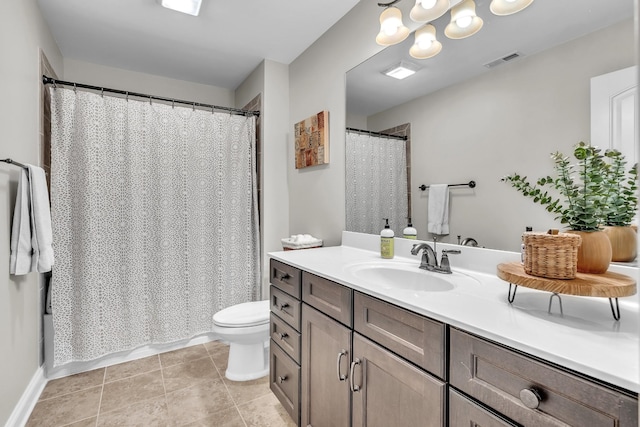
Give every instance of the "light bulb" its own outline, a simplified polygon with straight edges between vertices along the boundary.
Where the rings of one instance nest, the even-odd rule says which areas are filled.
[[[419,48],[423,50],[430,48],[434,41],[426,38],[422,38],[417,43]]]
[[[421,6],[425,9],[432,9],[436,4],[437,0],[422,0],[421,2]],[[514,0],[510,0],[512,1]]]
[[[473,18],[471,17],[473,16],[462,16],[464,17],[460,17],[456,20],[456,24],[461,28],[467,28],[471,23]]]
[[[399,23],[397,20],[393,19],[388,19],[383,25],[382,30],[387,36],[391,36],[397,33],[399,27]]]

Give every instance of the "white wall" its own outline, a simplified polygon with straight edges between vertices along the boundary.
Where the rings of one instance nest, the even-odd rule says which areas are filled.
[[[374,41],[379,28],[380,9],[375,2],[361,1],[346,15],[291,64],[289,69],[290,83],[290,112],[287,162],[290,202],[290,230],[291,234],[308,233],[324,240],[325,246],[340,244],[341,232],[345,226],[345,160],[344,155],[346,114],[345,109],[345,72],[382,49]],[[294,163],[293,140],[291,136],[295,123],[323,110],[329,110],[330,154],[330,164],[296,170]],[[400,3],[404,15],[408,16],[411,3]]]
[[[289,109],[288,98],[288,66],[269,60],[264,60],[251,74],[236,91],[236,106],[241,107],[253,99],[258,93],[262,93],[261,125],[262,157],[261,173],[262,182],[261,229],[263,274],[262,278],[263,288],[262,295],[265,300],[268,296],[269,277],[268,252],[282,250],[281,239],[289,236],[289,217],[287,208],[288,202],[286,164]]]
[[[11,158],[24,163],[39,164],[40,128],[40,48],[44,52],[53,68],[59,73],[63,71],[62,57],[36,5],[36,0],[0,1],[0,55],[3,61],[0,70],[0,80],[2,84],[3,101],[0,105],[0,158]],[[32,379],[36,375],[40,362],[41,289],[37,272],[22,276],[9,276],[9,257],[11,221],[19,172],[19,168],[0,162],[0,341],[2,349],[0,353],[0,425],[5,425]]]
[[[235,107],[234,92],[233,90],[174,79],[143,73],[99,65],[82,61],[73,60],[64,58],[64,76],[60,79],[74,82],[109,88],[134,92],[187,101],[191,101],[228,107]]]
[[[522,233],[527,225],[539,230],[563,227],[543,207],[524,197],[509,185],[500,181],[500,177],[516,172],[534,179],[553,173],[550,153],[560,151],[572,157],[573,147],[578,141],[590,141],[590,81],[591,77],[635,65],[634,32],[633,20],[629,20],[541,53],[502,65],[481,76],[370,117],[368,121],[369,130],[380,130],[407,122],[411,123],[412,143],[412,211],[413,223],[422,239],[430,238],[426,230],[428,193],[417,190],[420,184],[468,182],[473,179],[478,184],[475,190],[457,189],[450,191],[450,235],[441,239],[455,244],[457,235],[474,237],[483,246],[518,251]]]

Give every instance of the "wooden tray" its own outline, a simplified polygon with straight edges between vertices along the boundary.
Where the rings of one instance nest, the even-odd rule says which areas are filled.
[[[526,274],[522,265],[518,261],[509,263],[502,263],[497,266],[497,276],[502,279],[512,284],[534,289],[560,294],[596,297],[614,298],[630,296],[636,294],[637,288],[635,279],[625,275],[611,272],[607,272],[603,274],[595,274],[577,273],[575,279],[564,280],[560,279],[550,279]]]

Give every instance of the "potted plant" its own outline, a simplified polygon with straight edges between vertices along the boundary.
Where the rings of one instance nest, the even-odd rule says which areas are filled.
[[[605,169],[605,186],[606,208],[604,212],[604,230],[611,242],[612,248],[612,261],[627,262],[634,260],[637,254],[637,231],[631,227],[631,222],[635,217],[637,209],[637,181],[638,175],[637,164],[628,169],[624,155],[618,150],[610,149],[605,151],[605,157],[607,162]]]
[[[574,148],[573,154],[578,163],[572,164],[568,157],[559,152],[551,154],[557,176],[553,177],[549,176],[538,179],[534,185],[526,177],[515,173],[502,178],[503,182],[508,182],[525,196],[532,198],[534,202],[546,207],[547,211],[558,215],[555,217],[568,226],[568,232],[580,235],[583,241],[578,250],[578,260],[577,271],[584,273],[603,273],[607,271],[611,258],[611,245],[609,239],[600,227],[607,208],[607,185],[604,178],[607,165],[599,148],[580,142]],[[551,189],[555,190],[562,198],[548,193]]]

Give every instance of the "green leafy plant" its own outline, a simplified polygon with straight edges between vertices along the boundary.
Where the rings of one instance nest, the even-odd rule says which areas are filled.
[[[638,164],[627,170],[627,163],[623,154],[616,150],[610,149],[605,151],[605,157],[610,161],[606,164],[604,184],[605,188],[606,206],[604,211],[603,224],[607,226],[629,226],[636,215],[637,205],[638,200],[637,195]]]
[[[538,179],[534,185],[525,177],[515,173],[502,178],[503,182],[508,182],[525,196],[532,198],[535,203],[545,206],[546,210],[557,215],[555,219],[560,219],[562,224],[567,224],[570,229],[580,231],[599,231],[607,208],[607,191],[610,187],[605,182],[607,165],[599,148],[580,142],[574,148],[574,156],[578,163],[572,164],[568,157],[559,152],[551,154],[557,177],[548,176]],[[564,199],[548,193],[552,189],[557,191]]]

